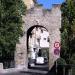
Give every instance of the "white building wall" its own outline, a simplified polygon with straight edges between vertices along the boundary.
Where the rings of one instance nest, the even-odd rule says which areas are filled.
[[[43,48],[49,48],[49,44],[48,40],[49,34],[47,31],[43,31],[43,33],[41,33],[41,34],[40,47]]]
[[[35,46],[39,47],[40,46],[42,48],[49,48],[49,42],[48,41],[49,33],[45,30],[44,29],[42,33],[40,27],[37,28],[39,29],[34,28],[31,33],[33,34],[31,36],[33,37],[29,37],[29,46],[34,48]],[[38,39],[40,39],[39,43],[38,41],[37,38]]]

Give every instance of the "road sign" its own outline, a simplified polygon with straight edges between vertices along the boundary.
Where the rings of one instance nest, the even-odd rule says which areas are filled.
[[[59,55],[60,54],[60,50],[58,49],[54,49],[54,53],[55,55]]]
[[[59,42],[55,42],[54,45],[55,48],[59,48],[60,47],[60,43]]]

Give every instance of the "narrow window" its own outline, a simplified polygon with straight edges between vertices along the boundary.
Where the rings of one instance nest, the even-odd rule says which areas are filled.
[[[43,39],[46,40],[46,38]]]

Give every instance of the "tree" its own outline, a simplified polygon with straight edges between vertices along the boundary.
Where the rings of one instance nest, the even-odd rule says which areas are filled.
[[[13,59],[14,55],[15,48],[16,44],[19,40],[19,38],[22,34],[23,30],[22,32],[22,24],[23,20],[22,22],[22,16],[25,12],[26,11],[26,7],[23,2],[22,0],[0,0],[0,15],[1,13],[0,22],[0,58],[1,58],[5,60],[6,58],[6,60],[9,59]]]
[[[74,51],[75,47],[74,45],[75,43],[75,1],[73,0],[66,0],[66,2],[62,4],[61,11],[62,9],[62,22],[61,35],[61,40],[62,38],[61,43],[62,41],[61,48],[61,57],[65,59],[68,64],[71,64],[71,59],[74,54],[75,54],[75,49]]]
[[[62,9],[62,22],[61,35],[61,56],[64,60],[65,58],[66,63],[69,65],[68,68],[69,72],[68,70],[69,74],[72,70],[72,74],[75,75],[75,69],[73,66],[72,68],[70,64],[75,64],[75,1],[73,0],[66,0],[66,2],[62,4],[61,11]]]

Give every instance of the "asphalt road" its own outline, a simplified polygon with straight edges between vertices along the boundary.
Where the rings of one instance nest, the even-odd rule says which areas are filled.
[[[17,73],[11,73],[7,74],[9,73],[5,74],[0,74],[1,75],[30,75],[32,74],[23,73],[19,73],[15,72]]]
[[[0,75],[39,75],[41,74],[29,73],[20,72],[17,72],[13,73],[1,74]]]
[[[0,74],[1,75],[46,75],[47,73],[46,69],[47,71],[47,65],[35,65],[37,66],[30,68],[32,69],[28,69],[26,72],[25,70],[13,72],[12,70],[12,73]]]

